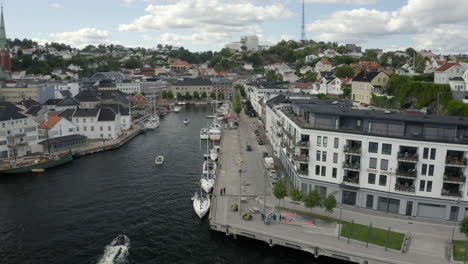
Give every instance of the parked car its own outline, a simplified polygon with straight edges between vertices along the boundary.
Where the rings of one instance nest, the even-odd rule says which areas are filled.
[[[257,130],[255,130],[255,135],[258,136],[260,135],[260,132]]]
[[[258,143],[260,145],[264,145],[264,142],[261,140],[259,140]]]
[[[262,154],[263,158],[268,157],[269,156],[268,152],[263,152]]]
[[[279,179],[277,177],[276,170],[270,170],[269,173],[271,178],[274,179]]]
[[[246,146],[246,151],[252,151],[252,147],[249,145]]]
[[[257,141],[261,141],[263,139],[259,136],[257,136],[256,139]]]

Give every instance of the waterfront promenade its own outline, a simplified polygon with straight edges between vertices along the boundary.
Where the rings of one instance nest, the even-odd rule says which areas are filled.
[[[317,256],[322,255],[351,261],[359,263],[418,263],[433,264],[448,263],[449,243],[454,235],[455,239],[464,239],[463,235],[458,232],[458,228],[451,222],[402,217],[369,210],[345,206],[341,210],[343,220],[350,221],[366,225],[372,222],[374,227],[385,229],[391,226],[393,231],[404,233],[409,239],[409,243],[404,252],[389,249],[369,244],[368,248],[364,243],[343,238],[338,239],[338,225],[334,224],[312,225],[290,224],[274,221],[267,226],[263,221],[260,213],[252,214],[254,219],[247,221],[242,219],[241,214],[258,210],[263,213],[265,190],[266,192],[266,210],[267,214],[278,204],[278,200],[271,195],[272,185],[265,175],[265,170],[263,165],[262,152],[269,148],[257,144],[254,133],[256,119],[248,118],[242,115],[239,122],[239,130],[225,130],[221,146],[220,163],[210,217],[210,228],[234,236],[238,235],[264,241],[272,246],[276,244],[307,251]],[[301,204],[295,205],[287,199],[281,202],[281,207],[311,212]],[[230,210],[232,204],[240,204],[240,212]],[[226,196],[220,196],[218,189],[226,187]],[[339,218],[340,209],[336,208],[331,217]],[[321,209],[314,209],[313,213],[326,215]],[[246,144],[253,146],[253,152],[246,151]],[[243,193],[239,199],[239,189]]]

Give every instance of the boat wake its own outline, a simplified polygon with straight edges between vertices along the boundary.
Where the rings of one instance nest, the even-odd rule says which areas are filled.
[[[98,264],[121,264],[128,263],[127,258],[129,253],[130,245],[130,239],[124,235],[120,235],[114,239],[110,244],[105,247],[104,254],[98,262]]]

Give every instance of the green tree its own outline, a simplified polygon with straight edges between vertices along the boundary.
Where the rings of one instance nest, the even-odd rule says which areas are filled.
[[[466,235],[464,236],[468,236],[468,217],[466,217],[460,222],[459,226],[460,228],[460,232],[464,234]]]
[[[321,197],[316,190],[311,190],[304,198],[304,206],[311,209],[311,210],[316,207],[322,207],[322,199]]]
[[[207,99],[207,94],[204,90],[201,94],[201,98],[205,99],[206,97]]]
[[[306,73],[305,77],[308,83],[309,82],[315,82],[317,79],[317,73],[315,72],[310,72],[310,71]]]
[[[325,208],[325,212],[329,214],[333,213],[333,211],[336,207],[337,202],[334,194],[329,194],[323,201],[322,203],[324,208]]]
[[[187,91],[184,96],[186,100],[190,100],[192,97],[192,95]]]
[[[137,58],[136,57],[132,57],[130,58],[124,62],[124,67],[128,69],[142,68],[143,67],[143,63]]]
[[[193,96],[194,99],[199,99],[200,97],[200,93],[199,95],[198,91],[194,91]]]
[[[285,185],[283,179],[280,179],[276,184],[273,189],[273,193],[276,198],[277,198],[279,203],[281,202],[279,201],[285,198],[287,194],[287,190]]]
[[[296,202],[295,205],[296,208],[296,203],[302,200],[302,195],[301,191],[297,188],[293,188],[292,191],[291,189],[289,195],[294,202]]]
[[[242,109],[240,97],[238,93],[237,92],[234,96],[233,101],[233,107],[234,113],[235,111],[238,115],[240,113]]]
[[[345,65],[346,66],[337,67],[336,70],[335,75],[336,73],[336,77],[341,78],[350,78],[354,77],[354,70],[351,66]]]
[[[211,92],[210,95],[211,98],[214,99],[216,98],[216,93],[215,92]]]
[[[171,90],[169,90],[168,92],[167,90],[166,97],[168,99],[173,99],[174,97],[174,96]]]
[[[269,70],[265,75],[265,77],[268,82],[277,81],[278,78],[276,72],[272,70]]]
[[[183,93],[177,92],[176,96],[177,98],[177,100],[183,100],[184,98],[185,97],[181,94]]]
[[[243,99],[246,95],[245,88],[244,86],[240,84],[236,84],[235,89],[238,90],[242,98],[243,96]]]
[[[219,92],[217,97],[219,101],[220,100],[224,100],[224,93],[223,92]]]
[[[162,91],[162,94],[161,95],[163,99],[167,99],[167,91]]]

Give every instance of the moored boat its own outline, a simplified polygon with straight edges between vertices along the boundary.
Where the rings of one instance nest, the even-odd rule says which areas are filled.
[[[18,174],[32,172],[39,172],[46,169],[56,167],[72,161],[73,159],[73,154],[70,152],[62,154],[57,155],[53,155],[35,156],[25,157],[15,162],[10,162],[4,166],[0,166],[0,174]]]
[[[155,160],[155,164],[158,165],[159,165],[163,164],[164,160],[164,156],[158,156]]]

